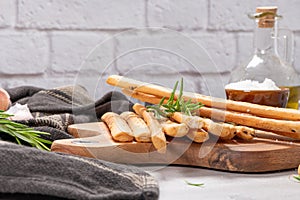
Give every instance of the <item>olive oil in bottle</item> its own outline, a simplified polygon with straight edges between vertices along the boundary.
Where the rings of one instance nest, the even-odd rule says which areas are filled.
[[[286,87],[284,88],[289,88],[290,91],[289,96],[288,102],[287,104],[287,108],[299,109],[300,92],[300,86],[289,86],[291,87]]]

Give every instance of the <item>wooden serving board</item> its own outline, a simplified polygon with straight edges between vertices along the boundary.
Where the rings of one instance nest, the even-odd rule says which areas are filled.
[[[208,168],[236,172],[267,172],[297,168],[300,163],[300,142],[280,141],[272,139],[256,139],[252,141],[233,140],[224,142],[220,141],[217,142],[209,141],[202,144],[193,143],[187,139],[182,138],[170,139],[167,146],[167,153],[161,154],[156,151],[151,143],[120,143],[113,141],[105,124],[101,122],[94,123],[80,124],[69,126],[68,131],[73,135],[79,138],[74,139],[56,140],[52,145],[51,150],[55,152],[61,152],[83,156],[96,158],[117,163],[138,164],[174,164],[204,167]]]

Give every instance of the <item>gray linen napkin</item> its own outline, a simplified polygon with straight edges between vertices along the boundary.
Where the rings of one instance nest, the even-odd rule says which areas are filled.
[[[157,183],[151,175],[135,167],[111,163],[99,160],[74,156],[72,155],[60,154],[38,150],[34,148],[22,146],[0,140],[0,198],[11,199],[80,199],[84,200],[109,199],[144,199],[151,200],[158,199],[159,190]]]
[[[52,141],[54,140],[72,138],[72,136],[67,133],[67,126],[76,123],[82,123],[95,122],[99,120],[103,114],[112,110],[117,113],[119,113],[130,110],[133,104],[122,94],[118,92],[108,92],[99,99],[95,101],[90,97],[87,90],[83,87],[78,85],[72,86],[65,86],[53,89],[46,89],[29,86],[24,86],[8,89],[6,89],[13,104],[18,103],[22,105],[27,104],[33,117],[33,119],[17,121],[18,122],[33,127],[37,130],[47,132],[51,134],[50,136],[43,136],[44,138]],[[0,134],[0,139],[14,141],[14,138],[7,137]]]

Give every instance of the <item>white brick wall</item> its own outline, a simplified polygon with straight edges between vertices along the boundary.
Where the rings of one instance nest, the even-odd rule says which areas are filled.
[[[235,65],[236,49],[236,40],[233,34],[232,33],[216,32],[209,32],[211,33],[199,34],[192,36],[193,39],[198,43],[205,49],[209,52],[208,53],[211,57],[215,63],[219,72],[227,72],[231,70]],[[217,72],[213,69],[207,69],[206,67],[205,71],[210,73],[213,72]]]
[[[170,0],[4,0],[0,0],[0,87],[12,87],[22,85],[33,85],[48,88],[78,83],[84,85],[96,99],[107,91],[113,88],[105,84],[105,78],[110,74],[122,74],[146,81],[159,83],[170,87],[181,76],[185,77],[186,83],[186,89],[216,96],[224,96],[222,85],[227,83],[232,69],[246,62],[252,53],[252,38],[253,23],[246,15],[255,11],[255,6],[270,5],[278,5],[280,14],[284,16],[281,25],[292,29],[295,35],[294,52],[294,66],[300,73],[300,11],[300,0],[286,0]],[[155,29],[141,34],[141,29],[134,30],[134,28],[153,27],[167,29]],[[216,66],[208,59],[205,52],[209,54]],[[96,51],[90,52],[97,46]],[[133,50],[139,47],[144,49]]]
[[[2,28],[12,26],[14,23],[16,15],[15,10],[15,1],[13,0],[1,0],[0,3],[0,27]]]
[[[80,70],[81,64],[88,55],[89,52],[92,51],[96,44],[97,44],[108,38],[108,35],[106,34],[94,32],[53,32],[51,35],[52,48],[51,51],[51,57],[52,59],[51,66],[54,71],[63,73],[66,72],[72,72]],[[108,58],[108,60],[113,60],[113,48],[111,45],[110,48],[105,51],[101,56],[104,57],[104,56]],[[88,67],[84,70],[90,70],[94,68]]]
[[[44,73],[49,66],[49,40],[46,33],[34,32],[10,32],[0,32],[0,72],[3,74],[37,74]]]
[[[189,1],[175,0],[172,1],[168,0],[149,0],[147,8],[148,8],[148,18],[149,26],[154,27],[166,27],[175,29],[179,30],[182,29],[196,29],[205,28],[207,21],[206,22],[208,12],[207,7],[207,0],[187,0]]]
[[[145,2],[138,0],[114,0],[110,1],[106,0],[32,0],[21,0],[19,3],[18,23],[18,27],[23,28],[30,28],[49,29],[53,28],[58,29],[114,29],[135,27],[140,26],[144,26],[145,16]]]

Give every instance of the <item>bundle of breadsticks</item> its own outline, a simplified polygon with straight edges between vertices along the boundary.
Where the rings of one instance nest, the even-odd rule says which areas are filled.
[[[209,138],[207,132],[202,132],[196,129],[191,129],[184,123],[177,123],[170,120],[166,118],[161,118],[157,119],[152,112],[147,112],[147,108],[142,105],[137,103],[133,107],[135,113],[130,111],[121,113],[120,115],[112,112],[108,112],[104,114],[101,118],[108,126],[112,137],[115,141],[122,142],[131,142],[134,140],[138,142],[152,142],[157,151],[161,153],[165,153],[166,151],[167,140],[165,134],[173,137],[182,137],[186,136],[196,142],[203,142]]]
[[[173,113],[168,120],[163,123],[159,123],[151,113],[147,112],[145,107],[137,104],[133,108],[138,116],[142,117],[145,121],[150,129],[150,138],[156,148],[164,151],[165,143],[162,132],[166,132],[168,125],[172,130],[174,126],[188,127],[181,130],[187,129],[187,131],[179,134],[181,137],[185,135],[197,142],[205,142],[209,137],[208,133],[225,140],[231,139],[236,136],[246,140],[250,140],[257,137],[276,138],[287,140],[290,138],[293,140],[300,140],[300,111],[296,110],[266,106],[217,98],[214,98],[196,93],[183,92],[182,99],[194,102],[199,102],[205,105],[200,108],[197,116],[189,116],[179,112]],[[107,80],[108,84],[122,88],[123,93],[144,102],[154,104],[158,104],[164,96],[166,102],[171,97],[172,89],[131,79],[122,76],[112,75]],[[130,122],[131,114],[124,114],[123,118],[127,119],[128,125]],[[174,101],[178,97],[178,93],[174,97]],[[179,133],[170,133],[174,136]]]

